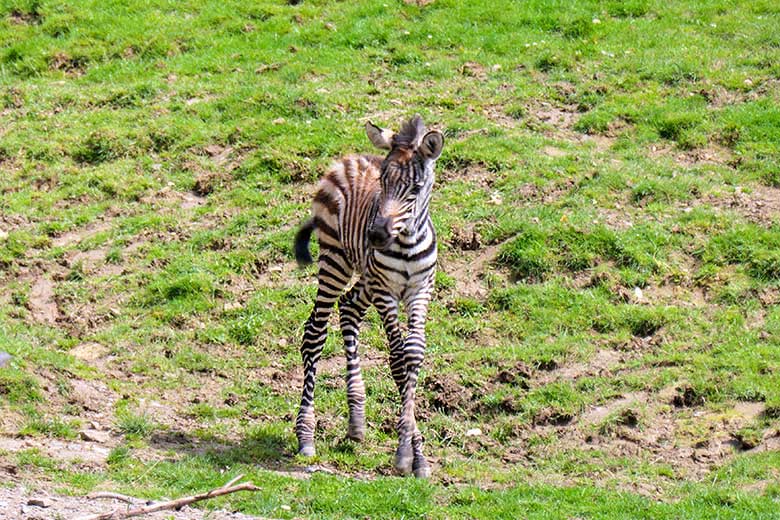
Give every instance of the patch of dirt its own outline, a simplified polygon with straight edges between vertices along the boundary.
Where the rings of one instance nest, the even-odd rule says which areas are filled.
[[[462,75],[474,78],[478,80],[483,81],[487,79],[487,75],[486,68],[482,64],[475,62],[466,62],[461,66],[460,71]]]
[[[64,518],[76,518],[92,514],[108,513],[114,511],[124,511],[132,506],[116,499],[94,499],[76,496],[68,496],[57,494],[45,484],[23,484],[17,483],[14,487],[0,486],[0,509],[7,520],[60,520]],[[176,511],[167,510],[144,515],[140,518],[152,520],[166,520],[170,519],[185,520],[264,520],[258,517],[221,510],[215,511],[206,511],[187,506]],[[31,501],[43,501],[44,507],[31,505]],[[138,499],[133,507],[144,505],[146,500]]]
[[[181,194],[181,199],[180,208],[185,210],[197,207],[204,205],[206,201],[203,194],[195,192],[190,193],[186,192]],[[209,190],[206,194],[211,192]]]
[[[474,397],[472,392],[454,379],[445,374],[427,374],[421,383],[422,389],[431,394],[429,399],[425,399],[425,404],[419,408],[429,407],[433,410],[449,414],[456,413],[470,407]],[[424,417],[424,411],[421,409],[420,417]]]
[[[758,296],[762,304],[767,307],[780,304],[780,289],[767,287],[761,290]]]
[[[89,419],[96,419],[103,420],[111,414],[118,397],[104,382],[95,380],[83,380],[75,379],[70,382],[69,402],[80,407],[86,412]]]
[[[533,375],[533,371],[529,366],[522,362],[517,362],[515,366],[509,369],[503,369],[498,372],[494,380],[495,383],[508,385],[518,387],[522,389],[530,389],[529,381]]]
[[[772,90],[780,88],[780,80],[774,78],[770,78],[749,91],[737,90],[729,90],[722,86],[707,84],[695,93],[702,95],[709,104],[715,108],[720,108],[733,105],[757,100]]]
[[[620,127],[614,127],[608,135],[596,134],[584,134],[574,130],[574,126],[579,118],[580,113],[576,105],[555,105],[545,102],[529,104],[526,108],[526,126],[533,130],[538,131],[550,138],[585,145],[591,144],[599,152],[604,151],[611,147],[615,140],[615,135],[619,133]],[[552,154],[560,154],[560,151],[551,149]]]
[[[68,462],[79,462],[91,466],[105,466],[110,451],[111,445],[85,441],[55,439],[51,438],[14,438],[0,437],[0,450],[14,453],[24,450],[34,449],[56,460]]]
[[[452,230],[452,236],[450,239],[449,244],[455,248],[464,251],[474,251],[479,250],[482,246],[479,234],[472,228],[464,230],[457,228]]]
[[[8,16],[9,23],[16,25],[27,25],[40,24],[43,18],[43,16],[35,10],[32,12],[25,12],[13,9]]]
[[[78,345],[68,351],[69,354],[83,361],[88,362],[91,364],[103,358],[108,355],[109,351],[108,347],[96,342],[86,342]]]
[[[197,175],[193,189],[193,193],[197,196],[204,197],[212,193],[220,186],[226,184],[230,177],[226,172],[222,171],[215,172],[211,171],[202,171]]]
[[[588,409],[572,424],[556,430],[560,438],[560,449],[578,449],[583,446],[618,457],[622,456],[654,463],[662,461],[674,469],[675,479],[698,480],[707,476],[712,468],[720,466],[740,451],[739,443],[732,437],[738,429],[753,422],[762,412],[763,406],[759,403],[735,403],[724,411],[711,411],[694,408],[668,409],[670,391],[664,391],[653,394],[641,391],[628,393],[608,403]],[[760,451],[780,448],[780,438],[769,432],[760,444],[751,451]],[[626,412],[618,418],[612,428],[597,431],[596,427],[611,415],[622,410]],[[650,496],[657,495],[657,491],[650,491]]]
[[[49,69],[64,72],[70,76],[82,76],[86,70],[88,63],[88,59],[84,56],[72,56],[63,51],[59,51],[49,58]]]
[[[541,149],[543,153],[551,157],[564,157],[568,155],[568,152],[559,148],[552,146],[545,146]]]
[[[599,207],[597,210],[597,222],[602,223],[611,230],[622,231],[632,228],[634,225],[634,215],[628,208],[629,205],[616,201],[613,208]]]
[[[493,184],[497,174],[488,170],[483,164],[467,164],[456,169],[450,168],[446,168],[436,173],[441,182],[447,183],[454,180],[459,180],[480,188],[490,188]]]
[[[709,194],[702,202],[720,209],[735,211],[749,221],[761,225],[768,226],[780,221],[780,189],[761,185],[750,186],[749,192],[738,186],[733,193],[723,195],[717,194]]]
[[[441,255],[439,262],[442,270],[451,276],[455,281],[455,293],[461,296],[467,296],[479,299],[483,299],[487,297],[489,291],[482,279],[490,264],[495,261],[501,248],[515,237],[511,237],[503,241],[480,249],[468,250],[461,250],[456,260],[449,255]]]
[[[467,255],[462,255],[457,262],[445,260],[441,262],[443,270],[449,274],[455,281],[455,290],[456,294],[482,299],[486,298],[489,291],[482,281],[480,277],[484,275],[485,270],[485,266],[495,260],[500,249],[500,245],[494,245],[484,249],[475,254]]]
[[[294,262],[286,261],[285,262],[270,264],[260,271],[255,273],[254,282],[254,287],[274,287],[287,286],[296,278],[295,274],[298,268]]]
[[[107,249],[103,248],[86,251],[73,251],[65,256],[68,266],[72,268],[79,267],[84,274],[92,274],[96,272],[99,266],[103,265],[106,257]]]
[[[543,371],[538,380],[539,383],[544,384],[560,380],[576,380],[582,377],[608,375],[613,371],[615,367],[623,362],[625,354],[617,351],[605,349],[602,349],[597,351],[587,363],[578,363],[568,364],[561,366],[555,366],[550,370]]]
[[[641,299],[637,299],[637,303],[644,303],[652,305],[656,305],[663,304],[694,308],[702,308],[707,304],[705,292],[701,287],[681,284],[668,283],[661,285],[650,285],[642,289],[642,295]]]
[[[48,278],[40,277],[34,284],[31,289],[28,304],[29,309],[34,319],[39,322],[51,325],[55,325],[60,315],[58,307],[54,297],[54,282]]]
[[[732,163],[733,159],[732,152],[727,148],[713,144],[704,147],[691,150],[678,150],[674,145],[667,143],[655,143],[650,146],[648,154],[652,159],[660,159],[666,157],[672,158],[677,165],[687,169],[697,166],[704,165],[728,165]]]
[[[206,167],[193,160],[186,161],[183,167],[195,173],[195,184],[193,188],[193,192],[196,196],[205,197],[220,188],[228,184],[232,178],[230,172],[239,167],[243,159],[244,152],[240,151],[236,152],[233,147],[214,144],[204,147],[202,153],[209,157],[215,168]],[[199,149],[194,152],[200,153]]]
[[[586,427],[596,425],[602,422],[613,413],[621,409],[629,406],[633,404],[641,404],[647,401],[649,395],[644,392],[630,392],[617,399],[606,404],[592,407],[585,411],[579,418],[579,424]]]
[[[151,205],[160,210],[173,211],[177,212],[182,209],[186,210],[201,206],[206,204],[206,198],[199,195],[193,192],[182,192],[174,190],[171,186],[166,186],[158,190],[147,194],[140,198],[140,202]]]
[[[112,226],[112,221],[98,221],[100,222],[95,222],[83,228],[67,232],[57,237],[52,240],[52,246],[57,247],[66,247],[77,244],[85,239],[102,232],[108,231]]]

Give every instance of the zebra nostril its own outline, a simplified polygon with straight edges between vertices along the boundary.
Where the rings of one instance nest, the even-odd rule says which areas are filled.
[[[389,244],[391,236],[390,232],[388,230],[389,219],[381,215],[377,215],[369,229],[368,237],[369,243],[373,248],[381,249],[385,247]]]
[[[380,248],[386,247],[390,240],[390,236],[384,227],[373,227],[369,232],[368,237],[370,245],[375,248]]]

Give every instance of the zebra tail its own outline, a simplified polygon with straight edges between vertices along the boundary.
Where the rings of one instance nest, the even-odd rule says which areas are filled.
[[[310,237],[316,226],[313,217],[302,224],[295,237],[294,246],[295,256],[298,263],[301,267],[311,264],[313,260],[309,250]]]

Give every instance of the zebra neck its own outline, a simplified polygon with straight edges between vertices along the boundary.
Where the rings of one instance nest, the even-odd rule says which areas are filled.
[[[430,227],[430,218],[427,206],[424,211],[417,217],[414,223],[413,231],[407,235],[409,244],[416,244],[425,238],[429,231]]]

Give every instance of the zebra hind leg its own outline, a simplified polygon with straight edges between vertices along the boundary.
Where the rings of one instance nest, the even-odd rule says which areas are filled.
[[[339,302],[340,323],[344,344],[346,360],[346,377],[347,399],[349,411],[349,418],[347,438],[359,442],[363,442],[366,427],[365,408],[366,394],[361,372],[358,348],[358,337],[360,324],[370,303],[367,298],[364,284],[360,279],[349,292],[342,296]]]
[[[314,409],[314,393],[317,363],[320,358],[323,346],[327,336],[327,324],[334,305],[341,292],[346,285],[351,274],[344,259],[338,253],[326,251],[320,255],[319,284],[316,300],[313,310],[305,326],[301,348],[301,353],[304,371],[304,376],[301,402],[296,422],[296,434],[299,446],[299,454],[306,456],[314,456],[316,452],[314,445],[314,432],[316,424]]]
[[[412,442],[413,452],[413,461],[412,470],[416,478],[428,478],[431,474],[431,467],[424,455],[423,450],[424,439],[420,431],[416,430],[414,434]]]

